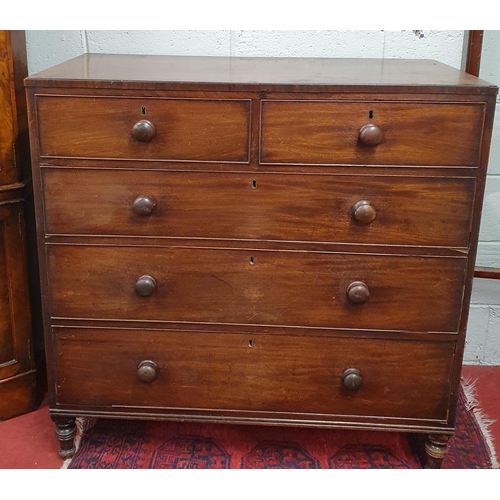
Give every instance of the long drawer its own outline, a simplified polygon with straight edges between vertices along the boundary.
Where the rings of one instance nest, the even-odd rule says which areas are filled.
[[[309,175],[151,171],[46,168],[43,173],[46,232],[50,234],[120,235],[331,242],[467,247],[471,222],[470,204],[474,193],[474,178],[432,177]]]
[[[337,164],[402,165],[478,166],[481,147],[481,136],[485,110],[483,103],[423,103],[314,101],[264,101],[262,102],[261,163]],[[372,129],[366,129],[360,137],[360,128],[369,124]]]
[[[51,276],[50,291],[51,315],[60,318],[75,318],[252,324],[385,330],[457,332],[463,289],[465,259],[355,254],[210,248],[68,245],[51,244],[47,246],[48,270]]]
[[[158,331],[56,328],[55,351],[57,355],[57,404],[94,406],[168,409],[237,410],[241,413],[256,412],[274,412],[319,415],[386,416],[419,419],[446,419],[454,342],[429,342],[378,340],[347,338],[230,334]]]
[[[41,157],[74,157],[112,159],[187,160],[205,161],[248,162],[249,154],[250,100],[198,99],[155,99],[151,98],[38,96],[37,100],[38,120],[44,124],[39,133]]]

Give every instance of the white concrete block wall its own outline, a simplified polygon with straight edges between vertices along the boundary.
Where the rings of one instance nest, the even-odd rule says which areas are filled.
[[[343,30],[204,30],[135,31],[131,30],[111,31],[47,31],[27,30],[26,35],[29,73],[33,74],[53,65],[86,52],[107,53],[162,54],[182,55],[284,57],[374,57],[435,59],[457,68],[462,66],[464,35],[463,30]]]
[[[500,280],[475,279],[474,283],[465,354],[465,362],[473,364],[500,365]],[[497,98],[494,126],[490,153],[488,174],[481,222],[480,241],[478,250],[477,265],[482,266],[500,268],[500,99]],[[500,30],[485,30],[483,40],[483,47],[480,70],[480,77],[500,87]]]
[[[329,57],[434,59],[459,69],[464,67],[466,41],[465,32],[459,30],[221,30],[85,31],[70,30],[62,31],[28,31],[26,33],[29,74],[32,74],[86,52],[222,56],[247,57]],[[475,280],[474,285],[465,354],[465,363],[500,365],[500,282],[488,280]],[[478,265],[500,267],[500,106],[497,105],[496,117],[481,228],[478,258]],[[485,31],[481,68],[481,77],[500,86],[500,31]]]

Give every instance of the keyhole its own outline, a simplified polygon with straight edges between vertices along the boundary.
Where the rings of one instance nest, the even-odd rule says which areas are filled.
[[[369,113],[369,119],[373,119],[373,110],[370,110]]]
[[[144,116],[146,115],[146,108],[147,107],[143,106],[141,108],[141,115]]]
[[[255,189],[256,189],[257,185],[257,181],[255,180],[253,180],[252,183],[252,188]]]
[[[250,340],[248,342],[248,346],[250,349],[253,345],[253,342],[254,341]]]
[[[250,257],[249,261],[251,266],[252,265],[254,264],[254,257]]]

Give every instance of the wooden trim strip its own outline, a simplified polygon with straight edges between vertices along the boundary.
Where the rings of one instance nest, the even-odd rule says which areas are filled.
[[[468,39],[467,54],[465,71],[470,74],[475,76],[479,76],[482,47],[484,30],[468,30]]]

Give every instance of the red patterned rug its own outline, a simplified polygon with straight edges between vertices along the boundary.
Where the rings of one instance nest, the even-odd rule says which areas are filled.
[[[75,456],[62,467],[76,469],[99,468],[118,469],[265,469],[315,469],[319,468],[352,469],[417,469],[422,467],[419,457],[422,446],[422,436],[402,433],[353,431],[236,425],[94,419],[84,419],[82,427],[82,433]],[[484,436],[485,430],[480,418],[462,391],[459,400],[455,435],[450,439],[443,468],[454,469],[476,469],[497,468],[498,464]]]

